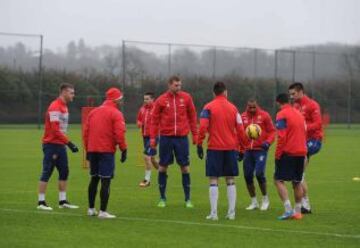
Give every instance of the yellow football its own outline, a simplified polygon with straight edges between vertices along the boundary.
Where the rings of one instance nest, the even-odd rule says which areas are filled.
[[[245,132],[246,130],[246,135],[251,139],[255,140],[259,138],[261,134],[261,127],[257,124],[249,124],[251,125],[247,126]]]

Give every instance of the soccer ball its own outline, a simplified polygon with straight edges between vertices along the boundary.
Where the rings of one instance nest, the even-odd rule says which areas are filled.
[[[251,125],[247,126],[246,130],[244,131],[246,131],[246,135],[251,139],[255,140],[259,138],[261,134],[261,127],[257,124],[249,124]]]

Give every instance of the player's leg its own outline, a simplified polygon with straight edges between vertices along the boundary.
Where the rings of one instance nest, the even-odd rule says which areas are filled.
[[[305,179],[305,171],[309,164],[310,158],[312,156],[316,154],[321,150],[322,144],[320,140],[314,140],[312,139],[307,142],[308,153],[308,157],[307,155],[304,166],[304,172],[301,184],[303,193],[302,202],[302,213],[307,214],[312,212],[309,198],[308,193],[308,187],[307,183]]]
[[[139,186],[142,187],[146,187],[150,186],[151,172],[152,167],[151,156],[151,152],[152,148],[150,146],[150,141],[149,137],[143,137],[144,149],[144,156],[145,172],[144,179],[140,182]]]
[[[234,177],[238,176],[239,174],[236,151],[223,151],[223,170],[226,181],[227,187],[228,209],[227,216],[226,214],[226,219],[233,220],[235,219],[235,214],[236,202],[237,194],[235,182]]]
[[[259,206],[256,196],[255,186],[253,180],[255,168],[255,162],[256,162],[253,155],[253,151],[246,151],[244,155],[243,167],[244,175],[245,180],[248,192],[251,198],[251,202],[249,206],[245,209],[248,210],[254,210],[258,208]]]
[[[296,219],[301,219],[302,217],[301,210],[302,202],[301,204],[303,193],[301,183],[302,182],[297,182],[293,181],[294,199],[295,197],[295,205],[293,218]]]
[[[88,153],[88,157],[90,165],[90,180],[88,188],[88,215],[91,216],[95,216],[98,214],[95,208],[95,201],[97,193],[98,184],[100,180],[99,173],[99,163],[98,154],[96,153]]]
[[[295,202],[295,206],[293,218],[296,219],[302,219],[301,208],[301,203],[303,195],[303,192],[301,182],[304,170],[304,163],[305,157],[293,157],[292,167],[294,168],[294,172],[292,180],[293,185]]]
[[[148,155],[144,154],[145,172],[144,178],[139,184],[140,187],[146,187],[150,186],[151,175],[152,169],[152,164],[151,157]]]
[[[223,175],[222,174],[222,168],[220,163],[222,163],[222,155],[220,151],[207,150],[206,155],[205,166],[206,170],[205,171],[206,177],[210,178],[209,179],[209,193],[210,209],[211,207],[210,213],[206,218],[206,219],[211,220],[218,220],[218,216],[217,209],[219,193],[218,186],[218,178]]]
[[[48,206],[45,200],[45,196],[48,183],[48,181],[50,178],[54,169],[56,161],[56,156],[54,156],[53,149],[51,145],[49,144],[44,144],[43,147],[43,154],[44,152],[42,171],[39,182],[38,189],[38,204],[37,208],[41,210],[52,210],[52,208]]]
[[[217,209],[219,192],[218,187],[218,178],[216,177],[209,177],[209,193],[210,209],[211,207],[210,213],[207,217],[206,215],[206,219],[210,220],[214,220],[214,221],[218,220],[218,216]]]
[[[260,210],[264,211],[268,209],[270,204],[268,195],[267,194],[267,184],[265,175],[266,165],[267,152],[265,151],[256,151],[255,173],[263,198],[262,196],[262,201],[261,205]]]
[[[161,136],[159,142],[159,155],[160,157],[158,173],[158,181],[160,196],[160,200],[158,204],[158,207],[165,207],[166,205],[166,196],[167,176],[168,178],[167,171],[168,165],[172,164],[173,162],[173,144],[172,139],[174,138],[163,136]]]
[[[159,162],[156,157],[155,155],[153,156],[151,156],[151,161],[153,168],[155,168],[157,171],[159,167]]]
[[[72,205],[67,199],[66,193],[67,187],[67,182],[69,174],[68,160],[65,146],[62,146],[57,148],[58,153],[57,151],[56,167],[59,173],[58,183],[59,195],[59,208],[64,208],[75,209],[80,208],[76,205]]]
[[[275,181],[275,185],[277,189],[278,194],[283,204],[285,211],[283,215],[278,217],[279,220],[283,220],[291,218],[293,214],[291,203],[289,199],[288,192],[286,187],[284,181],[291,180],[291,177],[292,173],[291,168],[288,163],[288,156],[282,156],[282,158],[278,160],[275,161],[275,172],[274,177]]]
[[[99,177],[101,178],[100,199],[100,209],[98,217],[107,219],[111,218],[115,218],[116,216],[108,213],[107,210],[108,203],[110,195],[110,189],[111,179],[113,178],[114,174],[115,165],[114,154],[112,153],[101,153],[99,163]]]
[[[174,153],[176,158],[177,164],[181,166],[180,167],[182,178],[182,183],[185,199],[185,205],[188,209],[193,207],[193,205],[190,199],[190,187],[191,183],[190,176],[190,172],[189,163],[190,165],[189,156],[189,144],[187,136],[184,137],[178,137],[173,140],[175,140],[174,145]]]

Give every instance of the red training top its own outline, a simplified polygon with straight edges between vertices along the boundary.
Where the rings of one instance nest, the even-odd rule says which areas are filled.
[[[323,136],[323,132],[322,121],[321,112],[319,104],[314,100],[305,95],[303,97],[294,103],[294,107],[302,113],[305,119],[307,127],[307,140],[311,139],[322,140]]]
[[[245,133],[241,117],[237,109],[231,102],[227,100],[226,96],[220,95],[221,96],[216,96],[214,100],[205,105],[201,113],[200,118],[200,123],[199,136],[197,144],[202,145],[204,138],[205,140],[206,133],[209,133],[208,142],[208,149],[217,150],[238,150],[240,144],[240,148],[246,147],[247,143],[247,139]]]
[[[45,120],[45,125],[44,134],[42,140],[43,144],[59,144],[63,145],[68,144],[69,140],[66,135],[68,124],[69,115],[67,106],[65,102],[59,98],[55,99],[49,106],[46,113]]]
[[[294,108],[289,104],[284,104],[281,108],[281,110],[277,113],[276,118],[277,140],[277,144],[275,154],[275,158],[278,159],[284,154],[292,156],[304,156],[307,154],[306,139],[306,126],[304,118],[300,112]]]
[[[114,153],[116,150],[116,145],[118,145],[121,151],[124,151],[127,147],[125,136],[126,129],[125,122],[123,115],[114,102],[109,100],[105,100],[103,104],[90,112],[84,129],[84,140],[85,148],[87,152],[107,152]]]
[[[191,95],[183,91],[180,91],[175,94],[169,91],[157,98],[154,104],[153,111],[151,117],[150,137],[153,139],[157,137],[159,134],[165,136],[187,136],[190,130],[193,136],[193,141],[196,141],[197,135],[197,116],[196,111]]]
[[[142,129],[142,133],[143,137],[145,137],[150,136],[150,132],[151,116],[153,107],[153,103],[148,103],[150,104],[145,104],[139,109],[137,117],[137,123],[138,127]]]
[[[265,111],[258,106],[257,107],[256,111],[253,115],[248,109],[244,112],[243,112],[241,116],[243,121],[244,129],[245,129],[251,124],[258,124],[262,130],[261,134],[259,138],[255,140],[248,138],[249,144],[249,146],[245,148],[247,149],[245,150],[262,150],[262,144],[266,142],[267,143],[271,145],[274,142],[276,131],[271,118],[268,112]]]

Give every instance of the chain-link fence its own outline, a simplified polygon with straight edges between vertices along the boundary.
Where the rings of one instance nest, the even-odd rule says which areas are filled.
[[[215,81],[221,80],[227,83],[231,99],[242,112],[248,99],[255,97],[263,108],[275,115],[276,109],[274,98],[278,93],[287,91],[288,84],[295,81],[303,82],[306,88],[306,93],[315,98],[321,105],[323,112],[329,114],[332,123],[343,123],[350,127],[351,124],[360,123],[360,49],[344,49],[333,53],[320,48],[298,50],[294,49],[284,50],[276,50],[185,44],[131,41],[124,41],[117,46],[106,46],[92,49],[86,46],[83,41],[78,44],[69,43],[65,52],[59,55],[47,49],[44,53],[44,65],[42,65],[42,36],[10,34],[0,33],[0,84],[1,100],[0,123],[35,123],[42,124],[44,111],[58,93],[57,89],[61,82],[70,82],[76,86],[76,97],[74,102],[70,104],[71,122],[80,122],[80,108],[90,104],[97,105],[101,103],[107,88],[113,86],[121,87],[125,94],[123,110],[128,123],[135,122],[137,110],[142,104],[144,92],[151,91],[158,95],[167,90],[166,82],[170,75],[179,75],[183,80],[183,88],[192,94],[198,111],[202,108],[204,104],[212,99],[212,86]]]

